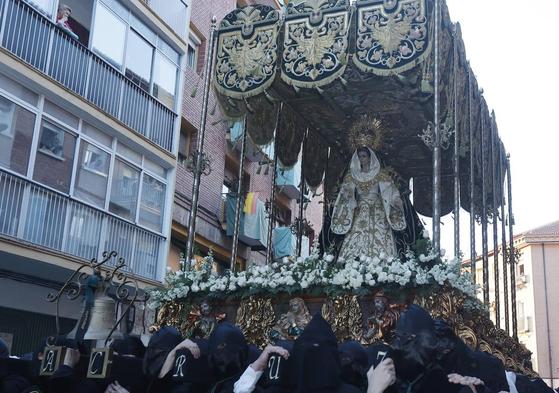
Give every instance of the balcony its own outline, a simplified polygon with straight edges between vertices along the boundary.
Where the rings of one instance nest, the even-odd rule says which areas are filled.
[[[282,167],[280,163],[277,167],[276,185],[280,190],[282,192],[291,199],[296,199],[300,198],[301,194],[301,159],[291,168]]]
[[[163,237],[53,191],[0,170],[0,235],[9,237],[57,251],[87,261],[94,257],[99,257],[104,250],[115,250],[126,259],[133,272],[139,276],[149,279],[158,279],[158,258],[165,241]]]
[[[274,151],[273,142],[266,146],[259,146],[255,144],[249,136],[247,136],[245,148],[245,156],[248,161],[253,162],[263,162],[267,161],[266,158],[271,159]],[[233,123],[229,129],[229,138],[233,148],[240,152],[241,150],[243,131],[243,122],[239,121]]]
[[[91,103],[164,149],[171,152],[173,147],[173,136],[174,122],[178,115],[154,97],[143,90],[111,65],[74,39],[39,12],[21,0],[0,0],[2,11],[0,45],[33,67],[54,79],[70,90],[86,99]]]
[[[178,36],[185,40],[187,37],[187,7],[186,2],[179,0],[140,0],[149,6],[164,22],[176,32]]]

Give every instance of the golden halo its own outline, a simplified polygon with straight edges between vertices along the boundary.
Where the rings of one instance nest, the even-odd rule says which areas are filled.
[[[348,135],[348,141],[353,151],[354,151],[360,147],[369,147],[376,151],[380,150],[382,146],[382,142],[384,131],[380,120],[372,115],[363,115],[356,121],[354,123],[350,129]]]

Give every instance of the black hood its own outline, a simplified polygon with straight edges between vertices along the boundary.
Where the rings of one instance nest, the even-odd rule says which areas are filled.
[[[243,371],[248,364],[248,355],[249,349],[245,338],[241,330],[236,326],[228,322],[222,322],[215,327],[208,340],[209,364],[211,369],[216,379],[218,380],[231,377]]]
[[[262,388],[264,392],[290,392],[288,372],[290,359],[285,359],[278,354],[272,353],[268,360],[267,366],[261,378],[260,378],[258,386]],[[279,340],[275,345],[286,349],[291,355],[293,348],[293,342],[288,340]]]
[[[182,342],[182,337],[179,331],[174,327],[167,326],[162,328],[151,337],[144,355],[143,369],[144,374],[149,377],[156,377],[159,373],[167,356],[172,349]]]
[[[312,319],[296,341],[293,346],[293,350],[290,357],[288,379],[293,392],[301,393],[322,392],[334,392],[341,384],[341,367],[340,356],[338,351],[336,338],[329,324],[320,314],[316,314]]]
[[[344,382],[360,388],[367,388],[367,383],[366,374],[368,370],[368,357],[364,347],[358,341],[349,341],[340,344],[339,349],[341,360],[341,366],[342,370],[341,377]]]

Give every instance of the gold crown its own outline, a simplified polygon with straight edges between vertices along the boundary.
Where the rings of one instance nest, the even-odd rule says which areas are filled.
[[[360,147],[369,147],[376,151],[377,151],[381,148],[384,131],[380,120],[371,115],[363,115],[356,121],[354,123],[348,133],[348,140],[350,145],[354,151]]]

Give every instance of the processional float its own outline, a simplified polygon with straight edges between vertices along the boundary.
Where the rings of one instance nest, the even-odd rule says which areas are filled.
[[[509,159],[498,132],[495,115],[490,111],[467,59],[459,25],[452,23],[443,0],[356,0],[294,0],[281,11],[262,5],[248,6],[234,10],[221,21],[219,28],[213,23],[206,67],[201,133],[194,159],[194,184],[185,269],[168,278],[168,287],[151,294],[160,311],[155,328],[173,324],[186,332],[202,320],[198,304],[202,298],[215,298],[214,306],[235,319],[250,341],[262,345],[278,337],[295,337],[306,319],[304,309],[321,312],[332,324],[339,339],[355,339],[367,343],[377,339],[387,341],[403,306],[412,302],[421,303],[436,316],[445,319],[470,346],[497,355],[508,368],[531,375],[530,354],[516,339],[515,256],[512,241],[511,181]],[[237,192],[240,196],[245,145],[248,138],[258,147],[274,143],[273,165],[294,166],[302,156],[302,189],[324,190],[324,224],[320,244],[308,259],[294,258],[286,264],[274,261],[268,246],[267,265],[235,273],[241,198],[237,201],[230,273],[218,278],[211,273],[211,256],[195,269],[191,264],[201,170],[210,78],[224,117],[244,122]],[[380,123],[370,134],[377,156],[405,200],[413,192],[413,208],[421,215],[433,218],[432,241],[416,234],[397,263],[372,254],[340,265],[328,251],[330,235],[328,225],[339,188],[353,152],[350,131],[365,118]],[[476,300],[451,284],[456,275],[464,278],[460,261],[454,263],[454,272],[440,258],[440,221],[443,216],[453,213],[455,256],[461,255],[459,222],[461,208],[470,213],[470,267],[475,279],[476,245],[475,230],[478,223],[482,226],[483,305],[472,306]],[[493,231],[493,248],[503,253],[503,265],[499,266],[498,252],[494,252],[496,328],[482,307],[489,307],[489,224]],[[500,329],[499,271],[504,275],[505,331]],[[297,250],[300,256],[304,195],[301,191]],[[406,275],[406,269],[414,270],[407,282],[398,280],[399,275]],[[268,215],[274,217],[274,183]],[[512,339],[509,335],[509,308],[512,312]],[[270,246],[273,225],[269,225],[268,242]],[[291,294],[301,296],[288,302]],[[510,271],[510,308],[508,281]]]

